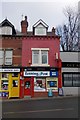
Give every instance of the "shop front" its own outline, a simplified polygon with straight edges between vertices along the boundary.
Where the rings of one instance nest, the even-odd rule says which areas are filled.
[[[8,98],[15,97],[19,97],[19,93],[20,81],[20,68],[0,68],[0,97],[4,97]]]
[[[53,94],[58,93],[58,70],[57,68],[45,67],[31,67],[33,68],[29,67],[31,68],[25,68],[24,71],[24,96],[39,97],[44,97],[48,96],[48,93],[49,89],[52,89],[52,92],[55,93]]]

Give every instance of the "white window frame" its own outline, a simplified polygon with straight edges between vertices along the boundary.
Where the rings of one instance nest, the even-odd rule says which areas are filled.
[[[35,35],[40,35],[38,36],[44,35],[42,36],[47,35],[47,31],[45,27],[39,25],[39,27],[38,25],[35,29]]]
[[[12,63],[13,51],[12,49],[6,49],[5,52],[5,61],[5,65],[12,65]],[[8,58],[6,55],[6,51],[11,51],[12,53],[11,57],[9,56]],[[9,59],[11,63],[8,62],[8,64],[6,61],[9,61],[6,59]]]
[[[5,50],[1,49],[0,50],[2,53],[3,51],[2,56],[0,54],[0,65],[3,65],[4,63],[4,51]],[[2,62],[1,63],[1,61],[2,61]]]
[[[2,27],[0,27],[0,35],[12,35],[12,27],[6,26]]]
[[[49,48],[31,48],[32,52],[32,65],[30,66],[50,66],[48,63],[48,54]],[[33,51],[39,51],[39,63],[34,64],[33,57]],[[47,51],[47,63],[46,64],[42,64],[42,56],[41,51]]]

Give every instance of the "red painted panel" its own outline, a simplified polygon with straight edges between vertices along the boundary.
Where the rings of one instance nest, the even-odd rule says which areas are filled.
[[[60,52],[59,54],[60,48],[59,47],[60,43],[59,39],[54,37],[29,37],[22,40],[22,66],[30,66],[29,61],[32,63],[32,52],[31,48],[49,48],[49,54],[48,55],[49,59],[48,57],[49,63],[49,65],[52,67],[57,67],[57,63],[55,59],[56,59],[55,54],[57,52],[60,58]]]

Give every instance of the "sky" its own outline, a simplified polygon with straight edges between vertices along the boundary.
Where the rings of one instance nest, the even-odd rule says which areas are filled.
[[[80,0],[4,0],[0,0],[0,15],[1,15],[0,19],[0,23],[6,18],[14,25],[17,30],[21,31],[21,24],[20,24],[22,19],[23,19],[22,15],[25,16],[27,16],[29,27],[28,25],[28,30],[30,31],[32,30],[32,26],[40,19],[42,19],[49,27],[49,31],[51,31],[53,26],[54,27],[56,28],[58,25],[62,25],[66,22],[66,18],[63,11],[64,11],[64,10],[67,6],[76,7],[77,7],[78,3],[78,1],[80,1]]]

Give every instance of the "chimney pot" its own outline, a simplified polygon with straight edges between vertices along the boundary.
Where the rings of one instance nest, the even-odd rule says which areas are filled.
[[[27,30],[28,26],[27,16],[25,16],[25,20],[22,20],[21,23],[21,31],[23,34],[27,34]]]
[[[53,26],[52,30],[52,34],[55,35],[55,28]]]

